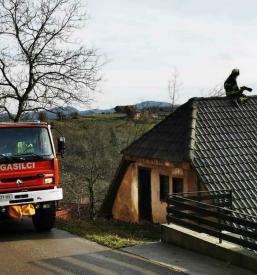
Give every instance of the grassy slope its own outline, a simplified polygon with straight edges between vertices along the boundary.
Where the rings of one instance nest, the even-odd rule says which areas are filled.
[[[102,245],[107,246],[113,249],[116,249],[128,246],[136,245],[151,241],[160,241],[160,225],[155,225],[149,224],[145,225],[129,224],[128,223],[109,220],[83,221],[73,220],[66,221],[58,219],[56,224],[57,228],[65,230],[72,233],[89,240],[94,241]]]

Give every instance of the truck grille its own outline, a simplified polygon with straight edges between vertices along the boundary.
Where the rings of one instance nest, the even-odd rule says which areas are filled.
[[[35,200],[32,198],[28,198],[30,199],[26,199],[14,200],[10,200],[9,202],[10,204],[25,203],[32,202]]]
[[[28,177],[13,178],[1,179],[0,182],[0,184],[3,183],[16,182],[17,180],[26,181],[36,180],[38,177],[32,176]]]

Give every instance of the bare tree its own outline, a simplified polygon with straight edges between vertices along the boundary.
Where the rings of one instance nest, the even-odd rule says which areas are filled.
[[[172,107],[171,106],[171,111],[174,111],[175,103],[178,98],[179,92],[179,90],[182,84],[178,82],[179,74],[178,69],[174,68],[170,78],[168,81],[168,87],[169,97],[171,101]]]
[[[217,85],[211,89],[207,92],[207,95],[211,97],[218,97],[225,96],[225,92],[223,87],[221,86],[223,85]]]
[[[64,106],[75,102],[80,103],[85,103],[89,101],[91,96],[91,92],[95,91],[97,84],[100,79],[98,75],[99,69],[99,59],[94,49],[89,49],[83,46],[75,44],[72,38],[73,33],[82,28],[86,18],[85,9],[81,4],[79,0],[0,0],[0,111],[7,113],[10,119],[18,121],[25,112],[41,110],[48,110],[55,106]]]
[[[225,96],[225,91],[223,87],[223,85],[219,84],[216,85],[211,88],[205,89],[203,89],[199,92],[201,92],[201,96],[206,97],[220,97]]]
[[[110,137],[107,128],[101,124],[98,125],[93,122],[88,124],[88,127],[82,130],[78,133],[65,131],[65,135],[69,144],[69,148],[67,148],[67,156],[64,161],[65,170],[70,172],[65,175],[63,175],[65,179],[65,191],[67,196],[77,203],[82,203],[83,198],[87,198],[89,219],[94,219],[99,205],[102,202],[106,187],[105,186],[110,182],[113,171],[111,166],[115,164],[112,163],[114,156],[109,153],[116,153],[110,150],[114,145],[111,144],[110,140],[113,136]],[[71,174],[74,175],[74,179],[76,183],[70,183]],[[73,190],[69,191],[71,187]]]
[[[73,216],[75,216],[80,220],[82,215],[81,211],[83,199],[86,197],[86,191],[84,186],[80,181],[78,176],[68,172],[63,172],[63,175],[62,175],[65,180],[64,186],[65,188],[65,197],[66,201],[63,203],[67,203],[75,202],[75,206],[77,206],[73,209],[76,213],[72,212]]]

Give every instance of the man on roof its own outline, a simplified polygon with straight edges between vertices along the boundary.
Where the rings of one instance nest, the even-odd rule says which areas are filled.
[[[245,90],[251,92],[252,90],[251,88],[244,86],[243,86],[239,88],[237,82],[237,78],[239,75],[240,74],[239,69],[233,69],[231,73],[224,83],[224,87],[226,92],[226,96],[233,99],[234,102],[236,106],[239,106],[239,103],[242,104],[247,100],[247,98],[243,93]]]

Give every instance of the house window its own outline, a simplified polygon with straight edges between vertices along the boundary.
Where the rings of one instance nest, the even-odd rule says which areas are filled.
[[[183,178],[172,178],[172,193],[183,193]]]
[[[168,193],[169,193],[169,176],[161,175],[160,176],[160,201],[166,201]]]

